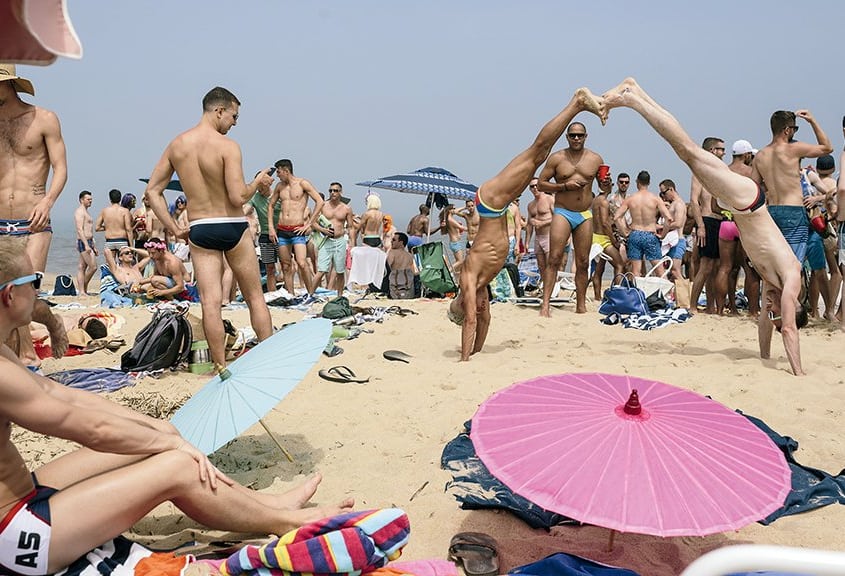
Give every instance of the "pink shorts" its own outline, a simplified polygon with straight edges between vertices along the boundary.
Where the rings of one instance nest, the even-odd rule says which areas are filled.
[[[738,241],[740,238],[739,230],[734,221],[727,220],[723,220],[720,225],[719,234],[719,239],[725,241]]]

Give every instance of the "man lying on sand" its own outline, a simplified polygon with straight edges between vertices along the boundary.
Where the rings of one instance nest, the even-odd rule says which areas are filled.
[[[161,502],[170,501],[193,519],[209,527],[227,531],[281,534],[291,529],[350,509],[355,502],[349,498],[332,507],[303,508],[317,489],[321,477],[316,475],[303,485],[284,494],[259,493],[243,487],[216,469],[206,456],[182,438],[170,423],[156,420],[88,392],[65,387],[27,370],[4,344],[0,348],[0,564],[0,573],[34,575],[58,572],[84,554],[124,532]],[[20,240],[5,238],[0,239],[0,342],[30,321],[36,297],[34,282],[38,278]],[[70,440],[84,446],[30,472],[10,438],[12,423],[33,431]]]
[[[511,202],[520,196],[539,168],[547,159],[553,146],[557,142],[572,119],[581,111],[589,111],[600,116],[605,116],[600,103],[586,88],[579,88],[561,112],[544,126],[530,147],[515,158],[497,175],[483,184],[477,191],[475,202],[480,221],[473,245],[464,262],[460,276],[460,295],[449,304],[448,315],[451,321],[462,326],[461,351],[461,361],[469,360],[470,355],[480,351],[486,339],[491,317],[489,306],[488,285],[504,266],[509,249],[506,215]]]
[[[807,314],[799,301],[801,282],[801,266],[767,210],[764,190],[755,182],[730,170],[719,158],[695,144],[672,115],[653,100],[631,77],[603,95],[602,111],[606,116],[613,107],[628,107],[640,114],[672,147],[680,159],[686,163],[705,188],[711,191],[727,209],[731,210],[742,237],[748,255],[757,271],[764,280],[763,297],[766,313],[758,316],[758,336],[761,358],[770,358],[772,325],[781,332],[788,359],[794,375],[804,375],[800,358],[798,329],[807,323]]]

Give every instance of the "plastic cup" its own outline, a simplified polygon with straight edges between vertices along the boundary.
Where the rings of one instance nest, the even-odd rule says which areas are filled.
[[[610,171],[609,165],[603,164],[599,166],[597,174],[597,178],[600,182],[608,178]]]

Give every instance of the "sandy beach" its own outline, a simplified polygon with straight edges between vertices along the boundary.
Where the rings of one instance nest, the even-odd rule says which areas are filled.
[[[541,319],[536,308],[494,303],[492,327],[484,351],[465,363],[459,363],[459,329],[447,321],[444,300],[363,300],[361,306],[388,306],[398,303],[419,313],[363,325],[374,332],[338,343],[344,354],[331,358],[323,355],[303,381],[264,419],[296,460],[288,462],[258,425],[214,455],[219,467],[241,482],[258,490],[279,491],[296,484],[317,470],[325,476],[314,501],[327,504],[352,495],[358,509],[397,506],[409,513],[412,535],[402,559],[445,558],[452,534],[467,530],[487,532],[500,543],[501,572],[561,550],[651,575],[675,575],[705,551],[732,544],[759,543],[845,550],[836,526],[845,525],[845,508],[839,504],[780,519],[769,526],[753,524],[735,532],[704,537],[662,538],[632,534],[617,534],[612,552],[607,550],[609,531],[596,527],[555,527],[549,532],[533,529],[506,512],[461,510],[452,493],[444,489],[452,475],[440,468],[441,451],[490,394],[513,383],[537,376],[570,372],[608,372],[651,378],[708,395],[727,406],[761,418],[775,430],[799,441],[798,462],[836,474],[845,466],[845,444],[841,440],[841,420],[845,404],[842,349],[845,335],[827,323],[814,321],[801,332],[801,350],[807,377],[792,377],[779,336],[774,337],[771,360],[759,360],[755,323],[744,317],[715,317],[699,314],[687,322],[647,332],[600,324],[596,301],[588,303],[589,313],[576,316],[573,305],[554,309],[552,319]],[[209,378],[177,371],[110,394],[114,400],[155,412],[179,405]],[[166,536],[196,526],[167,503],[139,523],[130,536]],[[44,462],[70,448],[70,444],[16,431],[16,442],[30,465]],[[116,353],[105,351],[42,363],[45,372],[78,367],[116,366],[125,347]],[[318,370],[341,364],[370,379],[366,384],[339,384],[320,379]],[[127,320],[121,331],[129,345],[151,316],[145,308],[113,310]],[[271,308],[275,326],[303,318],[302,312]],[[383,350],[399,349],[413,356],[409,364],[384,360]],[[248,326],[247,310],[223,310],[237,327]],[[96,299],[59,297],[55,302],[77,301],[94,306]],[[199,317],[199,305],[191,309]]]

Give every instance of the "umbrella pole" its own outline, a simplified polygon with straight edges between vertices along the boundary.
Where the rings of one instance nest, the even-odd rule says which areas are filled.
[[[286,457],[289,462],[294,462],[294,460],[289,452],[286,450],[264,422],[263,419],[259,419],[259,422],[269,436],[274,442]]]
[[[611,529],[608,544],[607,552],[611,552],[613,549],[613,547],[616,531]]]

